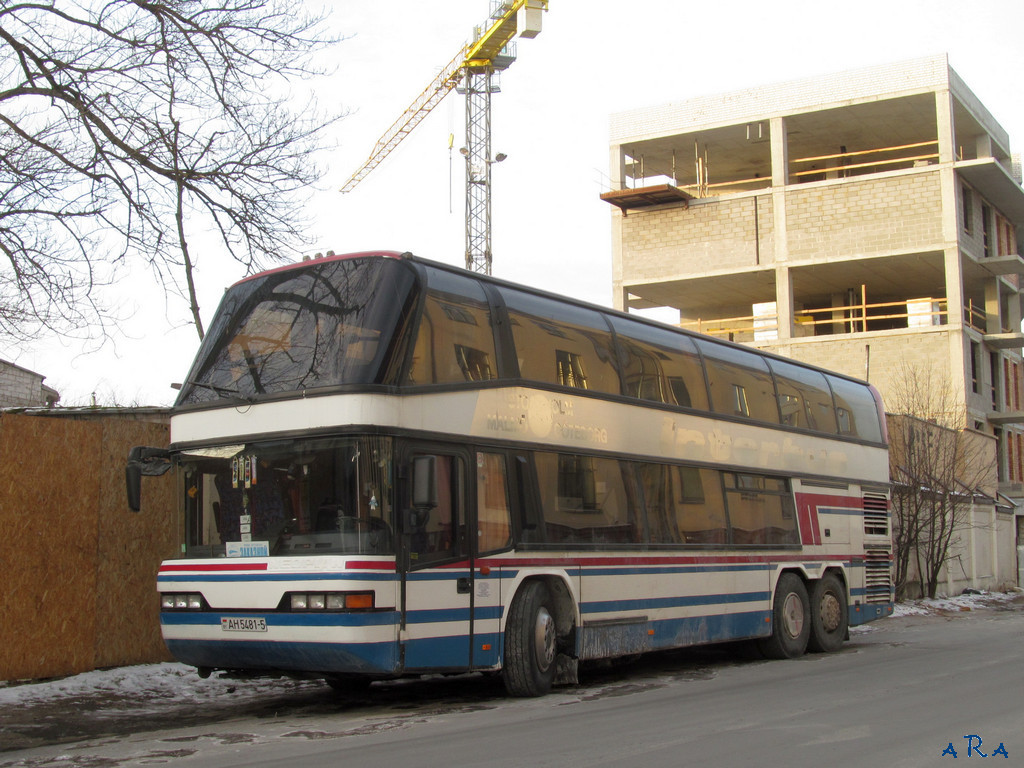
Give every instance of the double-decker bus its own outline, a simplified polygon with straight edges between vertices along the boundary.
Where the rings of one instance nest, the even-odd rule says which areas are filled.
[[[161,564],[158,577],[163,638],[174,657],[201,672],[319,676],[336,687],[423,673],[500,672],[511,695],[542,695],[556,680],[575,680],[578,662],[700,644],[751,639],[771,658],[838,649],[851,627],[892,613],[887,441],[881,399],[868,384],[755,350],[396,252],[374,252],[314,259],[248,277],[228,289],[172,410],[170,449],[134,448],[128,462],[129,505],[138,510],[140,477],[174,467],[179,495],[178,514],[184,522],[182,556]]]

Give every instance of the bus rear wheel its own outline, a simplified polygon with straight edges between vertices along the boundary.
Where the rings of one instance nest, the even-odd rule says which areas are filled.
[[[810,597],[810,616],[811,630],[808,646],[810,650],[817,652],[834,652],[840,648],[847,634],[849,616],[847,607],[846,592],[840,579],[834,573],[826,573],[823,578],[815,582]]]
[[[811,630],[809,597],[803,581],[793,573],[783,573],[777,583],[773,603],[772,632],[770,636],[759,641],[759,647],[766,657],[775,659],[796,658],[804,654],[807,647]]]
[[[557,647],[556,626],[549,590],[543,582],[533,581],[525,584],[513,600],[505,631],[505,655],[503,671],[504,684],[509,694],[518,697],[533,697],[543,695],[550,690],[555,676]]]

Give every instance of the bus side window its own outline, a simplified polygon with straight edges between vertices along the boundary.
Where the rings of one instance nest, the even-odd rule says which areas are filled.
[[[826,376],[833,392],[840,434],[854,436],[876,442],[882,442],[882,434],[877,405],[868,389],[853,382],[832,375]]]
[[[482,553],[490,552],[506,548],[510,542],[510,510],[505,456],[504,455],[479,452],[477,456],[477,552]]]
[[[674,506],[679,531],[685,543],[704,544],[726,544],[728,539],[728,522],[720,477],[717,470],[683,466],[674,466],[670,468],[671,485],[671,501]]]
[[[799,544],[794,503],[787,482],[782,479],[742,473],[725,472],[723,476],[725,481],[727,503],[734,545],[742,546],[757,545],[773,546]]]
[[[535,457],[540,495],[548,543],[572,545],[607,544],[634,544],[640,541],[635,494],[631,494],[625,482],[632,472],[624,462],[614,459],[581,455],[538,452]]]
[[[675,514],[675,509],[671,507],[670,468],[664,464],[637,464],[637,476],[643,498],[649,542],[653,544],[677,544],[682,542]]]
[[[488,302],[480,284],[470,278],[437,271],[430,274],[431,284],[426,299],[414,350],[407,383],[411,385],[460,383],[489,380],[497,377],[494,339]]]
[[[619,366],[622,370],[626,395],[641,399],[703,410],[708,410],[708,398],[702,362],[692,339],[666,328],[660,328],[640,323],[633,319],[610,316],[609,320],[617,335],[620,355]]]
[[[836,419],[831,391],[823,373],[782,361],[770,360],[769,365],[774,375],[779,395],[779,401],[783,424],[833,434],[837,432]]]
[[[518,358],[521,378],[601,393],[622,394],[611,332],[603,315],[589,309],[503,287],[499,290],[507,309],[515,347]]]
[[[780,422],[779,408],[772,376],[764,359],[750,351],[737,349],[722,344],[701,339],[696,342],[704,355],[704,362],[711,393],[711,407],[714,412],[776,424]]]

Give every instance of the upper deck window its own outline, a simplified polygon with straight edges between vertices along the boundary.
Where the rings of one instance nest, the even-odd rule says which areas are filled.
[[[765,359],[752,352],[700,339],[696,342],[703,354],[711,395],[711,408],[714,412],[779,424],[779,415],[774,384]]]
[[[613,316],[610,321],[617,334],[622,357],[621,364],[627,395],[641,399],[703,410],[708,408],[707,390],[702,367],[696,348],[690,338],[682,334]]]
[[[428,291],[413,353],[413,358],[406,383],[410,385],[452,383],[490,380],[497,377],[494,340],[488,303],[482,285],[472,278],[438,270],[430,270]]]
[[[850,381],[829,375],[828,380],[833,392],[839,421],[839,434],[853,436],[875,442],[883,442],[878,406],[868,388]]]
[[[618,395],[621,391],[611,334],[602,315],[598,312],[507,288],[500,288],[508,310],[521,377],[530,380]]]
[[[290,269],[260,275],[233,286],[225,296],[179,398],[179,404],[209,402],[221,398],[251,398],[346,384],[394,383],[402,355],[397,352],[406,335],[415,278],[408,266],[396,260],[354,258],[317,262]]]
[[[791,426],[835,434],[837,430],[835,411],[830,390],[826,378],[821,372],[778,360],[772,359],[769,364],[774,374],[778,390],[782,423]]]

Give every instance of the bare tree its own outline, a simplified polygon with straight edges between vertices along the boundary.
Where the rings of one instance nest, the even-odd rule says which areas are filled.
[[[200,339],[203,334],[195,283],[195,257],[188,243],[200,233],[214,233],[230,255],[250,272],[293,253],[305,241],[304,201],[322,172],[312,157],[328,119],[319,116],[310,98],[292,106],[292,86],[320,72],[311,62],[332,40],[323,33],[323,17],[304,13],[300,4],[275,0],[0,0],[0,255],[0,332],[25,338],[40,326],[59,331],[89,327],[104,333],[112,316],[97,289],[110,282],[126,259],[145,259],[167,292],[186,298]]]
[[[960,542],[960,537],[972,523],[970,511],[977,498],[986,498],[991,504],[996,482],[996,458],[992,439],[965,428],[966,411],[948,379],[938,376],[932,369],[904,365],[887,399],[889,422],[895,562],[894,579],[898,598],[906,597],[912,576],[919,578],[923,595],[935,598],[943,568],[949,568],[951,555]]]

